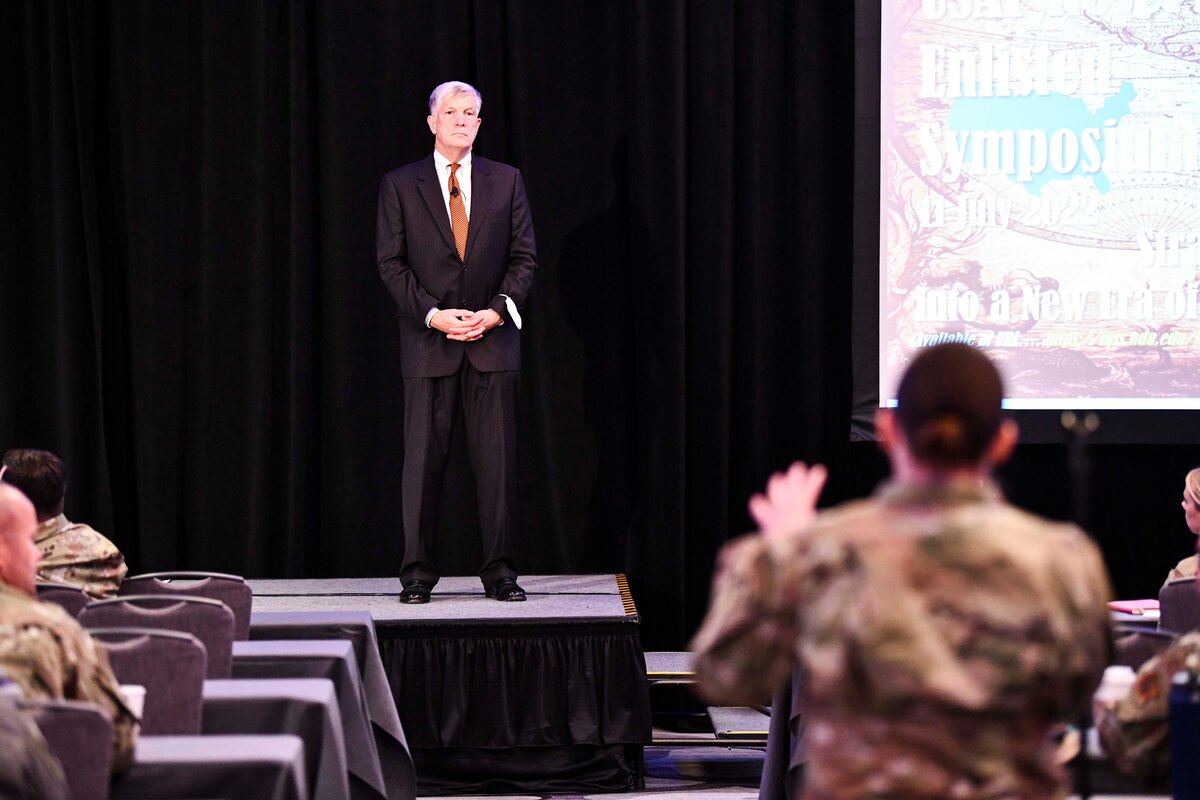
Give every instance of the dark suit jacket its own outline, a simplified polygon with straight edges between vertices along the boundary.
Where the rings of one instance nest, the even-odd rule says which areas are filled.
[[[386,174],[380,187],[377,223],[378,271],[397,304],[401,339],[401,369],[404,377],[442,377],[456,372],[465,356],[481,372],[520,369],[520,336],[500,294],[508,295],[520,309],[524,304],[533,281],[536,259],[534,233],[520,171],[507,165],[472,155],[472,201],[465,260],[460,262],[432,153],[427,158]],[[442,332],[425,327],[425,319],[430,308],[493,309],[505,320],[474,343],[450,341]]]

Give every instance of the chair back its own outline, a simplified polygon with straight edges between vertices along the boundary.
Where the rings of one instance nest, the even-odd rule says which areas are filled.
[[[1161,588],[1159,596],[1160,608],[1160,629],[1179,634],[1200,628],[1200,595],[1194,578],[1189,577],[1170,581]]]
[[[204,644],[192,634],[175,631],[140,628],[91,628],[88,633],[103,645],[116,678],[120,683],[144,686],[146,692],[140,732],[146,735],[199,735],[201,731],[203,685],[207,668],[207,658]]]
[[[218,600],[225,603],[233,613],[235,621],[234,641],[248,640],[253,592],[249,584],[240,576],[213,572],[157,572],[128,577],[123,580],[119,591],[119,595],[148,594],[160,594],[176,596],[198,596]]]
[[[128,595],[92,602],[80,613],[79,622],[88,628],[125,627],[179,631],[192,634],[203,644],[207,655],[206,678],[229,679],[232,667],[233,614],[223,602],[205,598],[188,596]]]
[[[33,716],[51,752],[61,764],[74,800],[108,800],[113,748],[113,725],[108,713],[94,703],[64,700],[27,702],[26,707],[33,710]]]
[[[90,598],[81,588],[66,584],[44,581],[36,581],[37,598],[41,601],[54,603],[60,605],[73,617],[78,617],[80,610],[90,602]]]
[[[57,759],[51,752],[31,713],[25,711],[30,707],[23,698],[11,697],[11,685],[8,692],[0,689],[0,754],[0,798],[36,798],[40,800],[73,800],[63,770]]]
[[[1147,661],[1167,648],[1175,638],[1175,634],[1164,630],[1118,627],[1114,632],[1114,642],[1115,650],[1113,664],[1131,667],[1135,672]]]

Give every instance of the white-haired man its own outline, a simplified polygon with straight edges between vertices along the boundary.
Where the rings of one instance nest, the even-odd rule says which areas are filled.
[[[455,81],[436,86],[429,99],[427,124],[434,137],[434,153],[384,176],[380,190],[377,223],[377,252],[379,273],[397,305],[405,399],[402,504],[405,553],[400,572],[402,603],[426,603],[440,576],[434,556],[441,493],[452,431],[459,421],[463,422],[476,484],[484,559],[478,573],[490,597],[502,601],[525,600],[515,566],[516,424],[520,369],[520,312],[533,282],[537,259],[534,234],[521,173],[511,166],[474,156],[472,150],[480,125],[481,95],[471,85]]]

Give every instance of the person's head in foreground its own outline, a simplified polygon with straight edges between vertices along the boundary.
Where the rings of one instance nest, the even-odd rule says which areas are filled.
[[[36,592],[36,577],[37,565],[43,555],[33,540],[37,530],[37,521],[33,504],[17,489],[5,483],[0,483],[0,581],[12,588],[33,596]]]
[[[1066,779],[1056,762],[1051,733],[1086,705],[1108,659],[1108,580],[1098,549],[1077,527],[1042,519],[1008,505],[988,474],[1012,452],[1018,432],[1000,411],[1004,388],[997,369],[979,350],[949,343],[920,351],[902,377],[895,409],[878,412],[878,439],[890,458],[894,475],[870,497],[815,514],[825,470],[799,463],[770,479],[766,491],[752,498],[750,510],[761,532],[729,543],[722,553],[710,613],[692,643],[699,686],[708,699],[735,705],[754,704],[786,681],[798,660],[806,798],[1049,798],[1066,796]]]
[[[1004,418],[1002,412],[1003,384],[998,370],[982,352],[965,344],[949,343],[925,349],[915,358],[903,375],[897,393],[896,410],[880,410],[876,419],[879,442],[888,453],[896,478],[903,480],[920,480],[987,471],[1007,460],[1017,440],[1017,424]]]

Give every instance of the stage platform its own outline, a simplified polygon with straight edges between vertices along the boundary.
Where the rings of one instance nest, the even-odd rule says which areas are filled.
[[[529,597],[525,602],[503,603],[486,598],[478,578],[448,577],[439,582],[428,605],[400,604],[398,579],[251,580],[255,611],[369,611],[374,621],[381,654],[416,768],[419,795],[625,791],[643,787],[642,754],[652,735],[645,661],[639,634],[639,617],[622,575],[535,576],[519,578]]]
[[[400,584],[397,578],[248,580],[254,590],[255,610],[272,611],[335,610],[370,610],[378,627],[399,624],[434,625],[523,620],[543,622],[552,620],[637,622],[635,612],[631,621],[626,604],[627,599],[615,575],[587,575],[583,576],[522,576],[519,581],[528,594],[527,602],[501,603],[485,597],[484,589],[478,578],[450,577],[439,580],[429,604],[411,605],[399,603]]]

